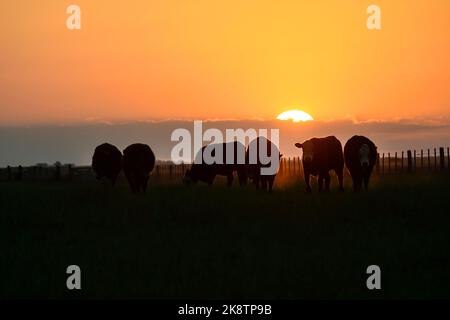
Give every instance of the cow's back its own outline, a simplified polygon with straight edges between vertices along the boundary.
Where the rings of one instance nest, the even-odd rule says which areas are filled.
[[[122,167],[122,153],[115,146],[108,143],[104,143],[96,147],[92,159],[92,168],[99,178],[105,176],[112,178],[118,175]]]
[[[314,149],[314,158],[311,164],[309,164],[310,168],[312,172],[317,172],[323,170],[329,170],[342,167],[344,163],[344,159],[341,142],[337,138],[333,136],[322,138],[315,138],[308,140],[313,143]]]
[[[123,166],[125,172],[139,172],[148,173],[152,171],[154,167],[155,163],[155,156],[153,152],[149,146],[144,144],[132,144],[125,149],[123,153]]]

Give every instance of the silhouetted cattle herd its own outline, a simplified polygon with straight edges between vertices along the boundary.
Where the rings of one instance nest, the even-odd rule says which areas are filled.
[[[214,180],[217,175],[226,177],[228,186],[232,185],[235,172],[241,186],[245,186],[250,179],[257,189],[259,188],[271,192],[277,172],[263,174],[262,169],[268,169],[273,164],[259,157],[265,153],[270,160],[274,151],[279,160],[282,156],[277,147],[269,140],[264,137],[259,137],[249,143],[247,150],[243,144],[236,142],[204,146],[198,153],[190,169],[186,170],[183,180],[185,184],[196,183],[200,181],[212,185]],[[310,181],[310,176],[317,176],[319,191],[329,190],[331,181],[330,171],[334,171],[338,179],[340,192],[344,190],[343,183],[344,163],[353,179],[353,190],[368,189],[370,177],[376,162],[377,148],[371,140],[363,136],[354,136],[348,140],[343,149],[340,141],[334,136],[320,138],[313,138],[294,145],[303,150],[302,160],[305,183],[307,192],[312,192]],[[98,180],[106,178],[114,185],[122,169],[133,193],[146,192],[149,177],[155,165],[155,155],[149,146],[145,144],[133,144],[127,147],[122,153],[113,145],[105,143],[95,148],[92,160],[92,167]],[[259,147],[267,145],[267,149],[260,153]],[[221,155],[215,154],[219,150],[223,150]],[[252,153],[256,155],[255,159],[252,158]]]

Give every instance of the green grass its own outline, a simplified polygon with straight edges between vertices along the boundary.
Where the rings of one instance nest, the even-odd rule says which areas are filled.
[[[181,185],[151,185],[146,195],[132,195],[125,184],[114,189],[90,182],[78,183],[0,183],[0,298],[30,297],[49,298],[179,298],[252,298],[256,299],[349,298],[450,298],[450,225],[449,176],[432,176],[388,177],[375,181],[372,191],[354,194],[350,191],[305,195],[303,184],[295,183],[268,194],[253,189],[234,187],[230,190],[220,185],[212,188],[205,186],[188,187]],[[82,290],[78,292],[66,290],[66,267],[73,263],[82,268]],[[366,290],[366,267],[372,264],[380,265],[382,273],[382,291]]]

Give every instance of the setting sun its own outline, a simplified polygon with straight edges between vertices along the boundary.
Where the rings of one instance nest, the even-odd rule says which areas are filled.
[[[310,121],[314,120],[312,116],[307,113],[303,111],[297,110],[290,110],[282,113],[277,116],[278,121],[279,120],[291,120],[294,122],[303,122]]]

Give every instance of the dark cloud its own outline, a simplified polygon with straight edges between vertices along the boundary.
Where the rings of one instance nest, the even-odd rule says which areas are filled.
[[[172,131],[178,128],[185,128],[193,132],[193,121],[171,120],[167,121],[140,122],[116,124],[106,123],[64,126],[46,126],[22,128],[16,127],[0,128],[0,166],[13,165],[31,165],[37,163],[53,163],[58,160],[64,163],[74,163],[78,165],[90,164],[92,151],[99,143],[108,142],[116,145],[121,149],[134,142],[142,142],[151,145],[159,159],[169,159],[171,150],[176,143],[170,140]],[[204,130],[211,128],[217,128],[224,132],[228,128],[239,128],[246,129],[251,128],[260,129],[280,128],[280,149],[285,156],[296,156],[301,154],[292,144],[311,138],[332,135],[336,135],[343,143],[354,134],[366,135],[375,141],[380,152],[392,152],[410,149],[423,149],[450,146],[450,123],[440,120],[412,120],[356,122],[348,119],[325,122],[317,121],[305,123],[298,123],[274,121],[250,120],[241,121],[233,120],[221,120],[204,122]]]

